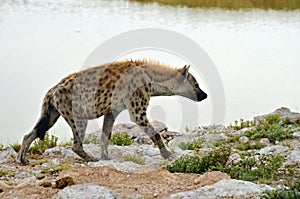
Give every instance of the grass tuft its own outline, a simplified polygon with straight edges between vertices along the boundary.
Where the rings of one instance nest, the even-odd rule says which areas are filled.
[[[52,148],[56,146],[57,146],[57,142],[58,138],[57,137],[53,135],[49,135],[48,131],[45,135],[44,140],[37,139],[39,140],[34,141],[33,145],[29,148],[29,153],[32,154],[43,154],[46,149]]]
[[[195,141],[191,142],[182,142],[177,146],[183,150],[194,150],[202,147],[202,142],[200,141]]]
[[[145,162],[146,158],[138,156],[135,152],[134,154],[125,154],[124,157],[124,161],[131,161],[138,164],[145,165]]]
[[[132,141],[129,136],[128,133],[117,133],[115,134],[114,134],[110,140],[110,144],[114,145],[123,146],[127,146],[132,144]]]

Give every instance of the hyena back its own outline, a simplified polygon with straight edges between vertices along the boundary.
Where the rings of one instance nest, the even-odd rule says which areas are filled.
[[[42,109],[40,118],[31,132],[24,136],[21,148],[16,159],[22,164],[28,164],[25,156],[31,143],[37,138],[43,139],[47,130],[52,127],[59,117],[62,116],[70,126],[72,130],[74,138],[72,150],[86,161],[96,161],[96,159],[88,154],[84,151],[82,145],[88,120],[97,118],[104,115],[104,119],[101,137],[101,149],[100,153],[101,159],[108,159],[108,145],[115,119],[121,111],[128,109],[131,121],[135,122],[152,140],[158,147],[161,153],[162,157],[166,159],[173,156],[166,148],[160,136],[154,129],[149,122],[146,115],[146,111],[151,96],[164,96],[179,95],[190,99],[194,101],[200,101],[206,98],[207,94],[201,90],[195,78],[188,72],[189,67],[185,66],[180,69],[176,69],[162,65],[156,62],[146,61],[125,61],[121,62],[115,62],[87,69],[67,76],[47,92],[43,101]]]

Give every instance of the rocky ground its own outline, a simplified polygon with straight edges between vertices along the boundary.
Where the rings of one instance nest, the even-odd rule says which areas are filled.
[[[113,133],[128,133],[133,143],[128,146],[109,145],[109,152],[111,160],[85,163],[72,151],[70,146],[57,146],[46,150],[42,155],[30,155],[30,165],[22,166],[15,162],[16,152],[10,146],[0,150],[0,198],[119,198],[221,198],[259,198],[265,190],[271,190],[283,186],[281,178],[267,184],[231,179],[229,174],[218,171],[207,172],[202,174],[182,173],[171,173],[163,167],[172,163],[162,159],[158,149],[154,147],[151,141],[135,124],[121,124],[114,127]],[[241,146],[247,146],[251,138],[246,136],[252,127],[243,127],[243,125],[227,127],[223,126],[212,126],[202,127],[182,133],[168,131],[164,124],[157,122],[153,122],[153,126],[159,131],[170,149],[177,155],[176,159],[182,156],[201,152],[204,155],[213,150],[211,143],[224,143],[236,136],[236,148],[232,147],[228,164],[239,161],[241,157]],[[300,129],[291,125],[293,136],[283,141],[273,142],[267,138],[261,138],[257,149],[243,149],[246,151],[261,155],[265,154],[280,155],[284,158],[283,166],[292,165],[295,171],[299,173],[300,157]],[[283,119],[289,117],[289,123],[300,123],[300,114],[291,112],[284,107],[273,112]],[[99,156],[100,147],[95,142],[84,145],[85,150],[94,156]],[[190,150],[183,150],[180,144],[193,142],[200,139],[203,146]],[[138,164],[131,161],[124,161],[125,154],[131,154],[144,160]],[[88,134],[86,140],[96,140],[99,133]],[[265,116],[259,116],[253,120],[263,120]]]

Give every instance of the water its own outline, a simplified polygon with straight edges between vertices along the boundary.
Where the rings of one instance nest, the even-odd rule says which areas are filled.
[[[51,87],[67,74],[80,70],[88,55],[104,41],[122,32],[144,27],[162,28],[176,31],[187,36],[199,44],[207,53],[214,63],[222,79],[226,97],[226,113],[223,124],[228,124],[242,117],[247,119],[260,114],[272,111],[280,106],[286,106],[295,111],[300,111],[300,86],[299,82],[300,68],[300,11],[263,11],[259,10],[239,11],[208,10],[163,6],[156,4],[142,4],[120,1],[64,0],[54,3],[49,0],[44,1],[37,0],[33,1],[0,1],[0,88],[1,92],[0,105],[1,114],[0,127],[0,143],[10,143],[21,140],[22,136],[32,128],[38,117],[43,96]],[[177,129],[185,125],[193,127],[188,121],[176,116],[180,114],[180,108],[167,107],[170,102],[177,104],[178,98],[170,98],[152,99],[148,112],[151,120],[157,119],[166,121],[171,129]],[[178,67],[185,62],[170,54],[152,51],[142,51],[127,55],[124,57],[139,58],[152,58]],[[202,113],[199,119],[199,124],[207,124],[211,122],[212,109],[211,98],[197,106]],[[71,130],[62,119],[51,129],[62,140],[71,138]],[[98,127],[102,120],[91,122],[87,131],[95,131]],[[125,111],[118,121],[129,121]],[[209,92],[209,86],[201,82],[203,89]]]

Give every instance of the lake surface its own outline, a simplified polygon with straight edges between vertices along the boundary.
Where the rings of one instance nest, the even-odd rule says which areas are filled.
[[[45,93],[63,77],[73,72],[80,70],[90,53],[106,40],[123,32],[141,28],[161,28],[175,31],[188,37],[201,46],[212,60],[222,80],[224,88],[226,102],[224,124],[228,124],[239,118],[250,119],[254,116],[272,111],[282,106],[288,107],[295,111],[300,111],[300,11],[266,11],[258,10],[236,11],[227,11],[216,9],[198,9],[164,6],[156,4],[144,4],[122,1],[62,0],[55,3],[48,1],[37,0],[33,1],[0,1],[0,88],[1,92],[0,105],[1,114],[0,125],[0,142],[5,144],[20,141],[23,135],[30,131],[39,116],[42,100]],[[189,118],[180,118],[181,112],[177,97],[152,99],[148,112],[150,120],[160,120],[166,122],[170,129],[181,130],[186,126],[192,127],[202,124],[210,124],[212,115],[212,105],[211,97],[195,106],[201,112],[197,124],[189,122]],[[176,67],[180,67],[184,64],[184,60],[166,52],[143,50],[125,55],[121,58],[141,59],[146,58],[161,61]],[[72,135],[70,129],[61,118],[51,130],[61,140],[69,139]],[[90,132],[99,129],[102,119],[98,121],[92,121],[86,131]],[[129,122],[128,115],[125,111],[118,119],[118,122]],[[199,79],[202,88],[209,93],[209,86]]]

